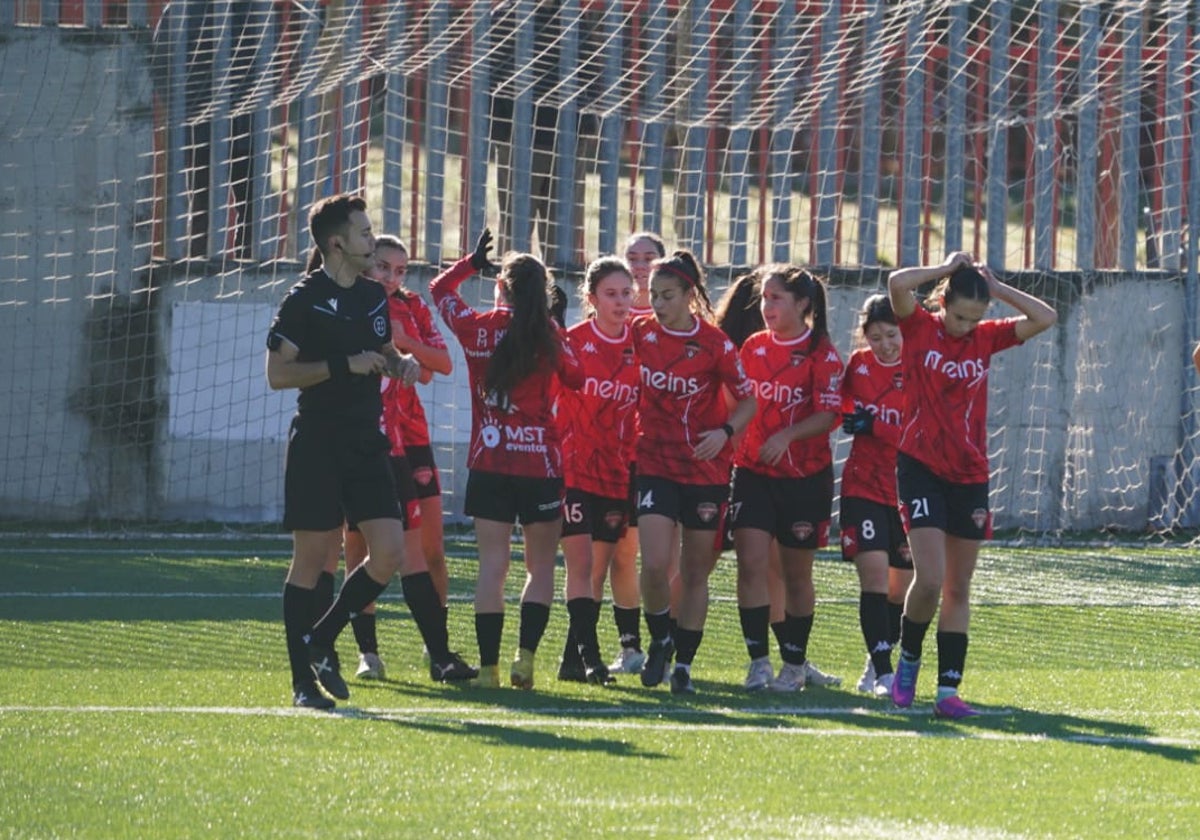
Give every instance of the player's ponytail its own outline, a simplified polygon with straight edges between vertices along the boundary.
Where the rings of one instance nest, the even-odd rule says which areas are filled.
[[[685,290],[690,290],[694,292],[692,299],[694,303],[693,312],[702,319],[711,323],[714,316],[713,307],[706,289],[703,270],[693,253],[686,249],[675,250],[670,256],[653,261],[651,273],[665,272],[676,276],[681,282]]]
[[[549,289],[554,284],[549,270],[536,256],[526,253],[509,253],[503,258],[498,279],[512,310],[512,316],[504,335],[497,344],[485,373],[484,387],[502,409],[508,406],[509,395],[516,385],[540,369],[543,365],[552,367],[557,364],[558,342],[549,312]]]
[[[961,265],[939,283],[930,297],[935,304],[942,302],[947,305],[959,299],[990,302],[991,296],[987,281],[978,269],[971,265]]]
[[[797,266],[782,277],[785,288],[798,300],[809,299],[809,314],[811,321],[811,331],[808,352],[813,353],[818,346],[828,335],[827,297],[824,283],[821,279],[807,270]]]

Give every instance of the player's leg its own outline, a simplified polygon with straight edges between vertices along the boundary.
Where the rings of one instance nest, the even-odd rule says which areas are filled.
[[[543,508],[550,498],[561,497],[561,481],[557,481],[557,489],[538,497],[539,501],[524,512],[522,518],[526,579],[521,598],[521,617],[518,652],[510,670],[510,682],[515,687],[530,689],[534,684],[534,659],[549,620],[550,609],[554,596],[554,574],[557,550],[562,528],[559,507],[554,507],[554,520],[540,520],[536,512]],[[582,591],[590,592],[590,551],[587,574],[580,584]]]
[[[737,568],[737,581],[736,588],[740,623],[750,662],[744,686],[749,692],[769,688],[774,678],[774,670],[769,657],[770,596],[768,578],[773,537],[770,532],[757,527],[738,527],[733,531]]]

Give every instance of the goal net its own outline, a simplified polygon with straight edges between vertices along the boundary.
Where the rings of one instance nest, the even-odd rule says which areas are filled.
[[[998,526],[1043,534],[1080,529],[1166,530],[1200,524],[1196,487],[1197,385],[1189,354],[1195,344],[1200,147],[1200,11],[1190,0],[1094,3],[1000,0],[974,2],[563,0],[381,2],[237,0],[28,0],[0,4],[0,165],[0,387],[0,517],[16,520],[199,520],[273,522],[280,518],[283,443],[295,393],[270,393],[263,377],[266,326],[310,248],[304,214],[318,197],[346,191],[365,194],[376,231],[400,235],[412,255],[408,284],[418,291],[489,226],[504,249],[533,250],[571,287],[589,259],[621,250],[628,233],[649,229],[702,258],[714,297],[744,268],[772,260],[806,263],[829,278],[832,334],[844,357],[853,348],[856,311],[894,267],[940,262],[949,251],[964,249],[1059,310],[1057,329],[997,358],[991,376],[992,502]],[[422,387],[450,515],[460,515],[470,405],[461,354],[451,341],[456,371]],[[466,295],[483,306],[491,291],[473,280]],[[839,463],[849,442],[834,434]]]

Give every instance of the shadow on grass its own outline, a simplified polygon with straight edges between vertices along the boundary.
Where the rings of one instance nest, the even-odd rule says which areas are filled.
[[[506,733],[505,740],[523,744],[538,727],[603,726],[645,728],[715,729],[829,734],[831,728],[860,730],[873,736],[1067,743],[1141,753],[1188,764],[1198,763],[1200,748],[1136,723],[1003,707],[976,706],[980,716],[961,721],[935,720],[930,705],[901,710],[885,702],[873,701],[846,690],[813,689],[797,694],[747,694],[731,684],[697,681],[698,694],[684,697],[669,694],[665,687],[648,689],[631,682],[604,687],[557,683],[554,693],[503,688],[484,689],[403,683],[379,683],[369,689],[414,701],[427,700],[451,704],[444,712],[414,711],[412,716],[424,725],[466,732]],[[540,744],[553,748],[559,735],[543,733]],[[506,720],[471,720],[475,714],[511,716]],[[459,720],[435,724],[428,719],[439,715]]]

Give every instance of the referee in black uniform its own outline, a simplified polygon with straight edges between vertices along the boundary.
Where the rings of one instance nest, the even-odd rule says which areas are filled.
[[[337,636],[355,613],[376,599],[399,569],[405,598],[431,655],[431,677],[439,681],[471,679],[477,672],[448,649],[445,615],[426,567],[405,561],[403,514],[397,502],[388,455],[390,443],[380,429],[380,376],[385,374],[411,385],[419,374],[419,363],[394,348],[384,287],[362,276],[373,264],[375,242],[363,198],[340,194],[320,201],[309,212],[310,235],[324,262],[293,287],[281,305],[268,334],[267,377],[271,389],[299,388],[298,409],[290,428],[285,474],[284,526],[293,532],[293,555],[284,588],[284,623],[296,706],[327,709],[336,704],[317,687],[342,700],[350,697],[333,647]],[[347,578],[333,606],[315,623],[315,585],[327,559],[340,551],[343,520],[358,526],[367,543],[370,557]]]

